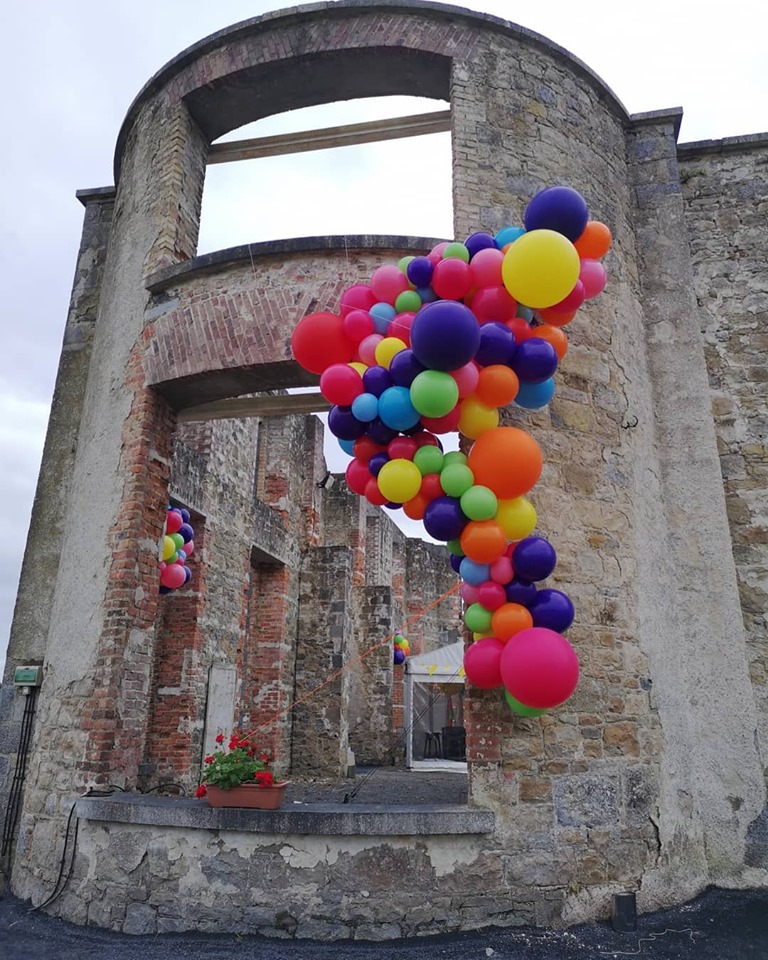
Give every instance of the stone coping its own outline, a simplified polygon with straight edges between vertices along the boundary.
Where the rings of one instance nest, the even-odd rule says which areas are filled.
[[[443,239],[398,235],[330,235],[326,236],[305,237],[264,241],[241,245],[207,253],[159,270],[146,277],[144,287],[153,293],[161,292],[177,283],[244,262],[249,264],[260,258],[310,253],[326,250],[343,251],[363,251],[407,250],[424,255]]]
[[[768,132],[728,137],[722,139],[695,141],[679,144],[677,152],[679,158],[684,159],[706,154],[714,154],[734,152],[738,152],[768,148]]]
[[[210,808],[204,800],[169,798],[126,793],[102,797],[81,797],[76,803],[76,813],[81,819],[147,826],[289,835],[386,836],[458,835],[491,833],[496,825],[493,811],[456,806],[431,805],[338,803],[291,804],[275,811],[268,811],[237,808]]]

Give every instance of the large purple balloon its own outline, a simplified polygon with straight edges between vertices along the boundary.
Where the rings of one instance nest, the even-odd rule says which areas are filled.
[[[390,373],[386,368],[379,366],[372,366],[365,371],[362,378],[363,382],[364,391],[378,397],[388,388],[392,386],[392,379]]]
[[[422,307],[416,315],[411,328],[411,347],[416,358],[428,368],[444,371],[457,370],[473,359],[480,343],[480,329],[477,319],[467,306],[457,301],[439,300]]]
[[[498,322],[489,322],[481,325],[480,330],[480,343],[474,358],[479,365],[484,366],[499,364],[510,364],[516,352],[516,345],[514,336],[509,328],[505,324]]]
[[[583,233],[589,218],[587,205],[583,197],[574,189],[564,186],[552,186],[541,191],[532,198],[526,209],[524,219],[526,230],[549,229],[562,234],[573,242]]]
[[[551,378],[557,369],[558,361],[558,355],[552,344],[541,338],[535,336],[524,340],[519,344],[511,364],[513,369],[521,381],[529,383],[539,383]]]
[[[527,607],[536,599],[537,589],[533,583],[514,577],[505,587],[508,602],[520,604]]]
[[[350,407],[334,406],[330,410],[328,416],[328,426],[332,433],[338,438],[344,440],[354,440],[362,436],[366,431],[366,424],[358,420],[353,415]]]
[[[538,591],[533,601],[528,607],[535,627],[544,627],[561,634],[572,624],[575,614],[574,606],[569,597],[563,592],[553,589],[543,589]]]
[[[390,376],[394,384],[398,386],[410,387],[413,381],[417,375],[427,369],[414,355],[412,349],[405,349],[396,354],[391,361],[389,371]]]
[[[512,558],[515,576],[528,581],[540,581],[549,576],[555,568],[557,559],[555,550],[549,542],[539,537],[528,537],[519,542],[515,548]]]
[[[424,513],[423,522],[426,532],[437,541],[447,541],[457,539],[468,521],[461,509],[459,500],[451,497],[439,497],[429,503]]]

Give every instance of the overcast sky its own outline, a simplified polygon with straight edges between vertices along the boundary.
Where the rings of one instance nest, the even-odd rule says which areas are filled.
[[[0,662],[4,657],[82,225],[82,206],[73,198],[76,189],[111,185],[114,142],[127,108],[146,80],[179,51],[218,29],[288,4],[257,2],[177,0],[46,1],[2,6],[0,31],[5,39],[0,67],[4,91],[1,110],[4,147],[0,153],[0,254],[5,304],[0,370]],[[683,105],[681,142],[768,131],[768,64],[765,41],[765,14],[756,0],[733,0],[729,3],[652,0],[631,4],[605,0],[517,4],[502,0],[456,4],[504,17],[542,34],[581,58],[610,86],[631,113]],[[419,168],[428,157],[429,175],[417,182],[408,174],[415,140],[211,168],[206,188],[200,252],[248,241],[323,233],[385,232],[443,236],[451,231],[449,142],[447,133],[419,145]],[[442,105],[402,101],[398,103],[348,104],[342,109],[319,108],[261,122],[246,135],[260,135],[421,111]]]

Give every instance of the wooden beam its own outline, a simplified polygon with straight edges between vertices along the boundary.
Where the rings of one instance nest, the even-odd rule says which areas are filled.
[[[178,422],[184,422],[223,419],[235,419],[257,417],[261,418],[294,415],[305,415],[328,411],[332,405],[326,401],[319,392],[311,392],[282,395],[266,395],[225,399],[187,408],[178,412]]]
[[[451,110],[313,130],[275,136],[213,144],[209,149],[208,163],[213,164],[302,152],[444,132],[451,130]]]

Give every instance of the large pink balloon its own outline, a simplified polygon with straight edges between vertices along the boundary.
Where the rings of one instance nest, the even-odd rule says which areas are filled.
[[[501,677],[505,688],[514,698],[529,707],[547,709],[563,703],[575,691],[579,676],[579,668],[576,654],[568,641],[560,634],[546,628],[532,627],[515,634],[503,647],[500,662]]]
[[[465,651],[464,660],[464,669],[467,678],[474,686],[485,689],[492,689],[502,685],[502,679],[500,668],[502,653],[504,646],[496,637],[486,637],[476,641]]]
[[[186,583],[186,576],[184,572],[184,567],[180,564],[169,564],[161,573],[160,580],[162,585],[171,589],[177,589]]]

